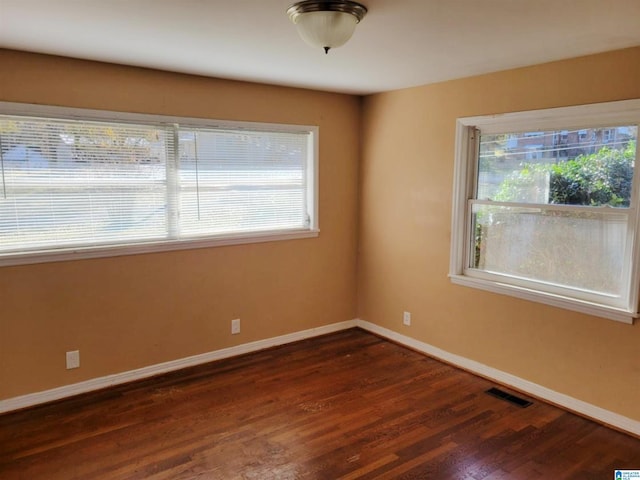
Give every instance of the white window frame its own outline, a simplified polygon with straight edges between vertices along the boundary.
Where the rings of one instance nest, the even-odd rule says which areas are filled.
[[[0,114],[8,115],[90,121],[100,121],[154,125],[167,125],[177,124],[185,128],[218,128],[259,132],[309,132],[311,145],[309,150],[307,203],[309,207],[309,228],[299,229],[276,230],[261,232],[236,233],[199,237],[194,239],[166,240],[80,247],[58,248],[47,250],[16,252],[0,254],[0,267],[7,266],[115,256],[254,243],[318,237],[320,231],[318,217],[319,184],[318,180],[319,138],[319,126],[234,121],[134,113],[7,102],[0,102]]]
[[[640,147],[636,151],[636,159],[631,201],[629,209],[630,227],[628,232],[630,245],[631,274],[628,308],[618,308],[560,294],[524,287],[509,279],[498,279],[494,276],[485,275],[468,267],[471,247],[470,236],[472,218],[468,204],[475,196],[474,188],[476,183],[478,139],[474,133],[477,128],[484,134],[512,133],[542,130],[577,130],[605,126],[640,124],[640,99],[493,115],[458,118],[456,124],[455,156],[453,194],[451,250],[449,275],[451,283],[515,297],[631,324],[638,315],[638,304],[640,285],[640,170]]]

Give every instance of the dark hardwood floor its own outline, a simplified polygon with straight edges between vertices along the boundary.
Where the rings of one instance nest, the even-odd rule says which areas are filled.
[[[539,401],[525,410],[483,393],[494,384],[362,331],[355,329],[214,363],[18,412],[0,416],[0,477],[4,479],[196,479],[434,479],[516,479],[613,479],[614,469],[640,469],[640,441]]]

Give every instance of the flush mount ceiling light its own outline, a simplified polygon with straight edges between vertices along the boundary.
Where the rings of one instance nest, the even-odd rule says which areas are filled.
[[[341,46],[347,42],[353,34],[356,26],[367,13],[367,8],[361,4],[351,1],[326,0],[326,1],[306,0],[293,4],[287,11],[288,15],[297,28],[298,32],[305,42],[314,47],[323,48],[327,54],[329,49]]]

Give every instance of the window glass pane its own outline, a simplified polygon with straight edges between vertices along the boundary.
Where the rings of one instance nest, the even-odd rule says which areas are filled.
[[[487,135],[481,135],[478,168],[477,198],[504,202],[568,204],[579,205],[629,207],[630,201],[637,137],[637,125],[574,130],[544,131]]]
[[[309,133],[289,133],[212,130],[180,130],[180,235],[188,236],[303,228],[308,228],[307,175]]]
[[[0,186],[0,252],[21,251],[33,249],[52,249],[65,247],[145,240],[164,237],[166,233],[165,211],[166,207],[166,133],[155,127],[109,123],[67,121],[3,116],[0,120]]]
[[[627,213],[614,210],[610,213],[590,212],[583,209],[579,211],[553,211],[534,208],[485,205],[475,204],[472,209],[474,230],[471,266],[488,272],[510,275],[541,282],[618,296],[626,286],[625,246],[627,238]]]

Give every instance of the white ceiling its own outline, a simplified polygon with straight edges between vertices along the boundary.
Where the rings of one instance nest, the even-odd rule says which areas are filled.
[[[640,45],[640,0],[359,0],[370,9],[350,41],[327,55],[306,45],[298,36],[285,11],[294,0],[0,0],[0,46],[8,48],[218,77],[349,93],[365,94],[401,88],[622,48]]]

